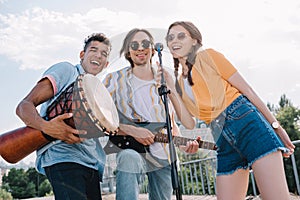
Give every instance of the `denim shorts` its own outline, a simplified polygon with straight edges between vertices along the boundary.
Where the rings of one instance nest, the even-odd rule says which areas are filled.
[[[282,142],[273,129],[270,124],[258,110],[245,96],[241,95],[236,99],[210,124],[217,146],[217,175],[233,174],[238,169],[245,169],[250,168],[253,163],[260,158],[278,150],[287,151]]]

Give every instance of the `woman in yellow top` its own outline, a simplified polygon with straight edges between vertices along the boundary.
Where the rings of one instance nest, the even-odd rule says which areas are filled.
[[[295,148],[286,132],[279,124],[263,102],[244,79],[232,64],[220,53],[212,49],[202,49],[202,37],[200,31],[191,22],[179,21],[170,25],[166,37],[166,41],[174,60],[175,76],[177,77],[179,70],[181,75],[175,85],[170,75],[166,71],[165,74],[167,85],[171,92],[170,97],[178,100],[177,111],[183,106],[179,118],[184,126],[188,128],[193,128],[195,124],[192,116],[206,122],[211,127],[215,141],[218,147],[217,152],[217,195],[218,199],[227,200],[240,200],[245,198],[248,186],[249,168],[253,169],[256,181],[263,199],[270,200],[289,200],[289,194],[284,171],[282,153],[287,158],[293,153]],[[161,70],[160,68],[156,79],[159,82]]]

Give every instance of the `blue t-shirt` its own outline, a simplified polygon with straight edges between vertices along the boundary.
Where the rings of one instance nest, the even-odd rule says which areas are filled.
[[[44,167],[50,166],[54,164],[66,162],[72,162],[77,163],[90,168],[98,170],[101,178],[103,174],[106,157],[105,153],[99,141],[96,137],[92,139],[87,139],[80,143],[72,144],[68,144],[60,140],[56,140],[37,150],[36,167],[40,173],[45,174]],[[71,84],[75,81],[79,74],[83,74],[84,70],[80,64],[75,66],[67,62],[62,62],[56,64],[52,66],[44,72],[42,79],[47,78],[51,81],[53,88],[55,97],[42,104],[40,112],[40,116],[45,116],[47,108],[64,90]]]

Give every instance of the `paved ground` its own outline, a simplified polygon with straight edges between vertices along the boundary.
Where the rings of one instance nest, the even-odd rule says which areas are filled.
[[[192,195],[186,196],[188,195],[183,195],[182,198],[184,200],[216,200],[218,199],[214,196],[196,196]],[[109,195],[104,195],[102,196],[103,200],[115,200],[115,195],[113,194]],[[148,200],[148,198],[147,194],[140,194],[139,196],[139,200]],[[173,195],[172,200],[176,200],[176,196],[174,196]]]
[[[216,196],[203,196],[187,195],[183,195],[182,198],[184,200],[217,200]],[[115,194],[107,194],[102,196],[103,200],[115,200]],[[28,200],[54,200],[54,197],[45,197],[41,198],[37,198],[25,199]],[[147,195],[148,194],[142,194],[139,196],[139,200],[148,200]],[[261,200],[261,198],[257,197],[248,197],[244,200]],[[300,196],[291,195],[291,199],[289,200],[300,200]],[[176,200],[176,196],[174,196],[173,195],[172,200]]]
[[[217,200],[217,197],[215,196],[205,196],[187,195],[183,195],[182,198],[184,200]],[[103,200],[115,200],[115,195],[113,194],[109,195],[103,195]],[[146,194],[142,194],[139,196],[139,200],[148,200],[148,199]],[[261,200],[261,198],[257,197],[248,197],[244,200]],[[299,196],[291,195],[291,199],[289,200],[300,200],[300,198]],[[176,196],[174,196],[173,195],[172,200],[176,200]]]
[[[218,199],[214,196],[190,196],[183,195],[182,199],[185,200],[215,200]],[[115,200],[115,194],[111,194],[107,195],[103,195],[102,198],[104,200]],[[25,199],[28,200],[54,200],[54,197],[45,197],[41,198],[37,198]],[[142,194],[139,196],[139,200],[148,200],[147,195],[148,194]],[[173,195],[172,200],[176,200],[176,196],[174,196]]]

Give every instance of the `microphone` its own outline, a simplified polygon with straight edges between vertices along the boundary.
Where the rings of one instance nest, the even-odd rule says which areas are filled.
[[[163,44],[161,43],[156,43],[155,46],[155,50],[159,52],[163,50]]]
[[[162,58],[162,53],[161,52],[163,49],[163,44],[161,43],[156,43],[155,46],[155,51],[159,52],[158,53],[159,60],[161,67],[162,65],[162,59],[161,56]]]
[[[163,44],[161,43],[156,43],[155,45],[155,49],[158,53],[159,61],[162,71],[164,70],[162,64],[162,55],[161,51],[163,50]],[[161,75],[161,85],[163,86],[165,85],[165,81],[163,73]],[[162,87],[160,87],[159,92],[160,93],[162,93],[162,89],[163,91]]]

